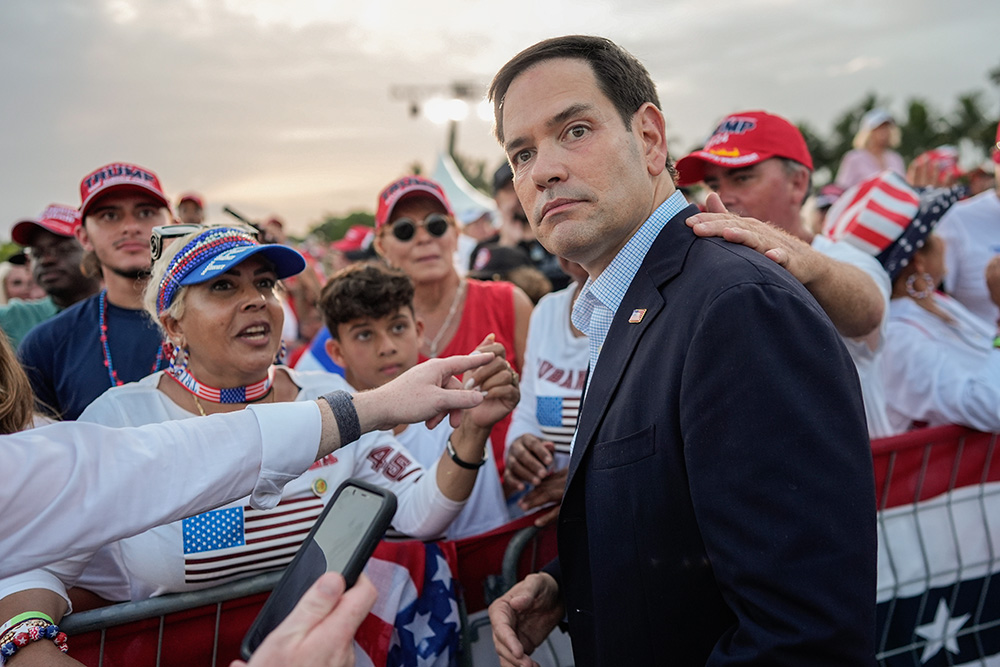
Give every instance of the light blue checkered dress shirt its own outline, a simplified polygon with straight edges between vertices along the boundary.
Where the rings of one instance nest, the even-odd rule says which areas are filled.
[[[604,343],[618,309],[635,276],[651,246],[663,228],[671,218],[688,206],[688,202],[678,190],[665,200],[642,225],[596,279],[588,278],[573,307],[571,318],[575,327],[587,335],[589,344],[589,359],[590,375],[587,382],[588,386]],[[575,433],[570,450],[575,444]]]

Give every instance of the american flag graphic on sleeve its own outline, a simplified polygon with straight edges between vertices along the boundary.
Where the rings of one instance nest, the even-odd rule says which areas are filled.
[[[185,569],[185,583],[202,583],[219,581],[237,575],[246,575],[285,566],[290,562],[324,507],[324,499],[312,496],[281,501],[277,507],[267,511],[253,509],[248,506],[218,509],[184,519],[182,523]]]
[[[551,441],[555,444],[557,453],[570,455],[570,446],[577,423],[580,405],[580,397],[572,398],[553,396],[538,396],[536,404],[536,417],[541,428],[542,437]]]

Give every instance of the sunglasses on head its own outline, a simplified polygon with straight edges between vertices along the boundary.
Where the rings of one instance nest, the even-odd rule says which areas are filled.
[[[152,229],[150,238],[151,258],[154,262],[160,258],[168,245],[174,240],[192,233],[214,227],[219,225],[185,224],[177,224],[157,226]],[[242,230],[260,240],[260,228],[255,226],[250,229]]]
[[[398,219],[391,224],[391,230],[394,236],[399,240],[405,242],[411,240],[414,236],[418,226],[424,227],[431,236],[436,238],[444,235],[448,229],[449,221],[447,217],[441,214],[435,213],[427,216],[422,222],[418,223],[409,218],[402,218]]]

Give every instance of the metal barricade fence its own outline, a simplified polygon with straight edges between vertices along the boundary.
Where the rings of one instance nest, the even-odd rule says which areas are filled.
[[[878,516],[877,660],[881,667],[1000,664],[1000,580],[993,582],[993,573],[1000,569],[1000,469],[997,435],[944,425],[872,442]],[[238,656],[239,641],[281,573],[269,573],[202,591],[173,595],[69,615],[62,624],[71,637],[71,655],[85,664],[106,667],[121,665],[225,665]],[[524,517],[488,534],[456,542],[458,576],[464,602],[470,613],[484,608],[491,599],[555,554],[555,531],[550,528],[537,534],[530,528],[532,517]],[[476,628],[463,627],[466,642]]]
[[[981,433],[955,425],[920,430],[873,442],[878,512],[877,659],[883,667],[1000,664],[1000,580],[993,582],[993,573],[1000,569],[1000,464],[997,460],[997,434]]]
[[[239,657],[239,642],[283,572],[264,573],[245,579],[194,592],[179,593],[80,612],[67,616],[59,626],[70,636],[71,655],[82,663],[99,667],[112,667],[118,665],[188,665],[226,665]]]
[[[277,570],[199,591],[174,594],[69,614],[59,625],[70,637],[70,655],[85,665],[96,667],[193,667],[225,665],[238,658],[240,641],[283,572]],[[527,515],[486,534],[455,541],[456,565],[461,608],[461,640],[464,649],[477,638],[477,628],[467,622],[467,614],[479,611],[519,579],[554,557],[556,547],[554,525],[540,531],[532,527],[533,517]],[[465,650],[459,656],[460,664],[471,665]]]

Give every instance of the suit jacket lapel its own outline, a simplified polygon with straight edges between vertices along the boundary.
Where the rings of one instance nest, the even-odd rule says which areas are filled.
[[[620,382],[639,342],[650,323],[658,316],[664,305],[664,300],[658,288],[679,273],[688,250],[695,237],[684,221],[698,212],[696,207],[690,206],[669,221],[652,245],[617,311],[595,368],[590,369],[591,376],[581,410],[567,481],[567,489],[609,406],[611,398]],[[628,322],[636,309],[646,310],[640,322]]]

